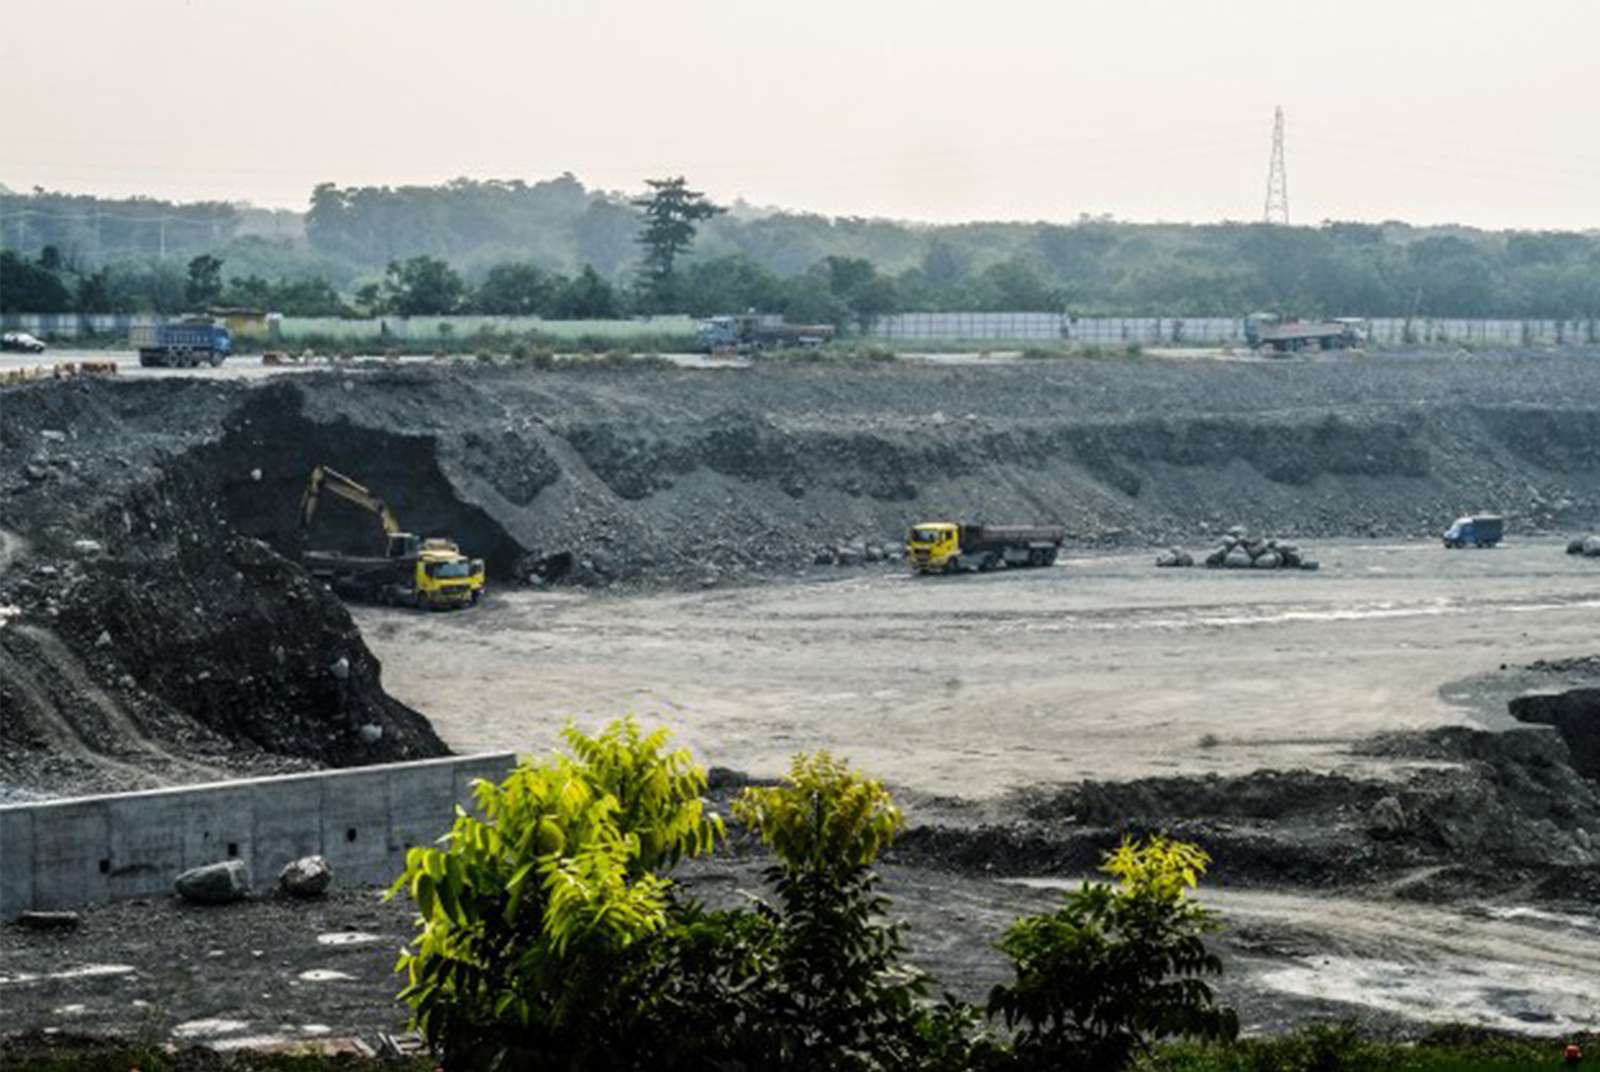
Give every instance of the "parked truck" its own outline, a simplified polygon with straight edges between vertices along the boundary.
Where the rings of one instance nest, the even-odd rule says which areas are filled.
[[[1476,547],[1493,547],[1501,541],[1504,529],[1503,520],[1499,515],[1481,514],[1459,517],[1441,537],[1446,548],[1458,549],[1470,545]]]
[[[818,346],[833,339],[835,332],[834,326],[825,324],[790,324],[777,317],[750,314],[737,316],[715,316],[699,323],[698,336],[701,346],[709,353],[751,352],[771,348]]]
[[[971,570],[983,571],[1004,567],[1040,567],[1054,564],[1066,531],[1056,525],[1004,525],[945,522],[924,522],[911,527],[907,540],[907,558],[916,573],[947,573]]]
[[[228,329],[206,320],[186,320],[182,322],[134,325],[130,328],[129,347],[138,351],[141,366],[192,368],[202,364],[218,367],[232,351],[232,337]]]
[[[1364,341],[1363,322],[1356,318],[1341,318],[1323,321],[1283,320],[1275,314],[1257,313],[1246,318],[1244,325],[1246,341],[1253,348],[1280,353],[1312,349],[1337,350],[1358,346]]]
[[[313,469],[302,497],[300,515],[303,543],[309,531],[321,494],[325,490],[378,516],[384,535],[383,554],[353,555],[339,551],[303,549],[301,558],[308,571],[343,597],[378,603],[433,609],[461,608],[479,603],[484,583],[485,565],[481,559],[468,559],[453,540],[441,537],[423,538],[403,530],[393,512],[382,498],[356,481],[324,465]]]

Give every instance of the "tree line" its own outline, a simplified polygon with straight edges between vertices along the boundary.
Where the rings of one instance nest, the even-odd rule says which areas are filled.
[[[456,181],[436,187],[316,187],[305,219],[303,241],[241,233],[248,210],[194,205],[193,226],[168,229],[166,258],[152,253],[145,235],[132,256],[105,262],[90,255],[83,236],[95,213],[77,200],[42,194],[0,201],[0,217],[21,201],[33,206],[21,233],[0,219],[0,306],[10,312],[179,312],[188,306],[188,264],[202,255],[224,262],[218,300],[299,315],[483,313],[595,318],[672,311],[700,315],[755,310],[844,325],[899,311],[1037,311],[1092,315],[1239,315],[1260,309],[1298,315],[1590,318],[1600,314],[1600,235],[1574,232],[1486,232],[1466,228],[1330,222],[1318,226],[1133,224],[1086,216],[1073,223],[989,223],[937,226],[716,206],[680,179],[652,180],[639,198],[593,190],[567,175],[539,183]],[[176,235],[198,242],[202,232],[216,236],[173,256]],[[53,207],[60,218],[50,231],[40,220]],[[62,241],[31,248],[46,233]]]

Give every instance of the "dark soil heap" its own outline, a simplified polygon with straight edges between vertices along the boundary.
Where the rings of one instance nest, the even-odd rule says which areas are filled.
[[[0,470],[8,475],[0,498],[5,562],[0,584],[0,769],[0,793],[54,795],[441,755],[446,750],[422,716],[387,696],[379,686],[379,668],[343,605],[294,563],[238,529],[224,512],[214,451],[223,418],[241,393],[195,382],[41,384],[1,395]]]

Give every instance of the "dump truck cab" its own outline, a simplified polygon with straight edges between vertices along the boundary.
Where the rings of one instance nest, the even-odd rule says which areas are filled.
[[[419,605],[441,609],[478,603],[482,591],[485,571],[483,560],[467,558],[453,541],[445,538],[430,538],[422,542],[416,556],[414,587]]]
[[[960,530],[958,524],[947,522],[926,522],[917,524],[909,530],[907,540],[907,556],[913,568],[919,571],[936,571],[950,568],[960,557]]]
[[[472,579],[472,563],[456,550],[438,547],[424,549],[415,561],[414,588],[418,605],[439,609],[469,605],[476,600]]]

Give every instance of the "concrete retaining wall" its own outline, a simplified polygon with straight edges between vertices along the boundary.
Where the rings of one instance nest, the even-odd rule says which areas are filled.
[[[236,856],[249,862],[257,891],[271,890],[280,869],[292,859],[319,852],[333,864],[336,884],[385,884],[398,875],[410,847],[429,844],[450,829],[456,803],[471,806],[470,784],[477,778],[500,780],[516,764],[514,753],[498,753],[0,807],[0,919],[12,919],[21,911],[53,909],[170,892],[175,875],[188,868]]]

